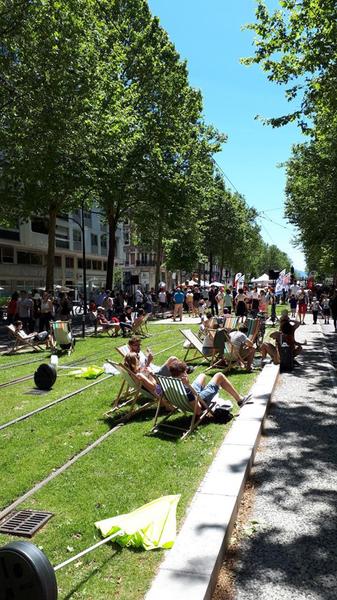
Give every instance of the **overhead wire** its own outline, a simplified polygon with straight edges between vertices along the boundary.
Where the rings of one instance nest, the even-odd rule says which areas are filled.
[[[292,230],[291,229],[281,224],[276,222],[269,217],[264,214],[267,212],[281,210],[284,208],[282,207],[276,207],[278,208],[267,209],[261,210],[263,211],[258,211],[258,215],[257,213],[258,218],[263,219],[272,223],[288,231]],[[215,164],[224,177],[230,184],[235,191],[240,195],[242,195],[234,184],[226,174],[222,168],[214,158],[213,160],[214,164]],[[273,240],[271,236],[265,227],[262,226],[262,227],[270,238],[273,243]]]

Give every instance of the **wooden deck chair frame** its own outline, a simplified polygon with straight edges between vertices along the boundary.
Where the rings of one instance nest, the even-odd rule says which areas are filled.
[[[146,338],[150,336],[148,329],[147,323],[149,316],[148,314],[145,314],[142,320],[137,324],[132,323],[132,329],[130,330],[130,334]]]
[[[231,370],[232,366],[237,363],[241,363],[238,351],[234,345],[231,341],[228,332],[224,329],[217,329],[215,335],[213,352],[211,358],[211,362],[210,366],[206,369],[206,373],[209,369],[220,368],[225,371]],[[219,342],[216,341],[218,337],[220,338]],[[220,339],[224,336],[223,340]]]
[[[19,333],[15,331],[15,326],[11,324],[6,326],[8,332],[11,338],[15,340],[15,343],[13,347],[10,351],[11,354],[15,354],[20,350],[24,348],[30,348],[34,351],[42,351],[47,348],[45,342],[37,341],[32,340],[34,339],[25,338],[21,337]],[[42,347],[44,344],[45,348]]]
[[[190,344],[186,351],[185,355],[183,359],[184,362],[191,362],[196,359],[201,357],[209,363],[213,362],[211,356],[205,356],[202,351],[203,345],[202,341],[189,329],[180,329],[180,331],[189,343]],[[188,355],[191,351],[194,352],[194,356],[192,358],[188,358]]]
[[[158,399],[155,395],[144,389],[142,387],[141,383],[129,369],[125,365],[109,360],[106,361],[110,364],[118,371],[122,378],[122,383],[116,398],[113,403],[111,409],[105,413],[104,417],[110,417],[118,410],[128,405],[129,409],[128,416],[129,416],[147,408],[156,403]],[[142,397],[146,398],[148,401],[142,405],[141,409],[135,409],[136,402]]]
[[[188,399],[185,387],[180,379],[158,375],[155,376],[162,390],[162,396],[175,410],[164,416],[162,420],[158,423],[159,413],[162,403],[161,398],[158,404],[151,433],[156,433],[160,431],[160,427],[163,427],[162,432],[171,437],[177,437],[164,429],[170,429],[184,432],[180,439],[182,440],[192,433],[212,410],[217,402],[212,402],[208,406],[197,394],[197,402],[192,406]],[[191,414],[191,420],[189,428],[187,430],[177,426],[166,423],[172,415],[176,415],[177,411],[186,414]],[[197,415],[197,406],[198,402],[202,409],[201,415]]]

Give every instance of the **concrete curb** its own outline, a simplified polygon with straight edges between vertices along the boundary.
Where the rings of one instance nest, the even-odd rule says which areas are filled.
[[[167,554],[146,596],[146,600],[181,600],[210,600],[217,580],[218,574],[236,517],[246,480],[252,466],[268,408],[279,372],[279,367],[274,365],[266,365],[251,389],[253,399],[241,409],[238,417],[233,424],[204,479],[200,485],[193,499],[182,527],[174,546]]]

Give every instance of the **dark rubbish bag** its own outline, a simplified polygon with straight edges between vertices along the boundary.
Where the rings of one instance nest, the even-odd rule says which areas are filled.
[[[279,350],[280,354],[280,371],[283,372],[289,372],[293,370],[294,366],[294,361],[293,352],[290,346],[284,342],[285,343],[282,343]]]

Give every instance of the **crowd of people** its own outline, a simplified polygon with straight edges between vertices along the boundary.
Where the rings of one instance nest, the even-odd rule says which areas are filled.
[[[57,320],[69,320],[72,313],[72,303],[67,294],[63,293],[55,294],[45,291],[41,294],[37,289],[30,292],[23,290],[19,292],[15,291],[12,295],[7,307],[7,324],[17,323],[19,320],[22,324],[22,330],[28,335],[34,332],[42,332],[48,330],[50,321]]]

